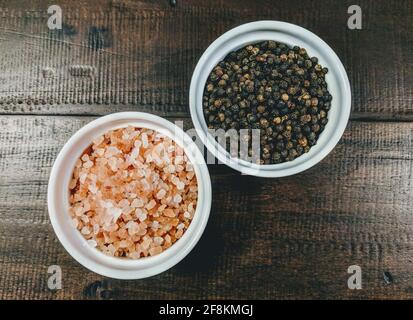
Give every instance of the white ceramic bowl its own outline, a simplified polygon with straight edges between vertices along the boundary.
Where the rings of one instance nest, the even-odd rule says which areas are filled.
[[[258,21],[245,24],[230,30],[218,38],[209,46],[200,59],[195,69],[191,80],[189,101],[192,120],[198,135],[211,153],[221,162],[245,174],[267,177],[280,177],[299,173],[311,167],[323,159],[335,146],[343,134],[349,118],[351,106],[351,94],[349,82],[346,72],[340,60],[331,48],[321,39],[310,31],[293,24],[277,21]],[[216,142],[213,136],[209,133],[203,113],[202,100],[205,83],[212,69],[231,52],[251,43],[256,43],[265,40],[273,40],[287,44],[291,46],[297,45],[306,49],[309,55],[318,57],[321,65],[329,69],[326,79],[329,91],[333,97],[331,108],[328,114],[328,122],[324,130],[320,135],[316,145],[311,148],[309,152],[289,162],[270,165],[258,165],[236,158],[231,158],[226,150]]]
[[[62,244],[72,257],[85,267],[97,273],[108,277],[122,279],[135,279],[149,277],[167,270],[183,259],[193,248],[200,238],[208,221],[211,205],[211,183],[209,173],[202,154],[190,137],[174,124],[157,116],[145,113],[135,112],[121,112],[102,117],[89,123],[74,134],[64,146],[57,157],[51,172],[48,188],[48,203],[49,215],[56,234]],[[76,161],[95,138],[103,134],[109,130],[129,126],[129,125],[156,130],[171,138],[183,148],[194,167],[198,183],[198,198],[197,207],[192,221],[187,230],[181,238],[169,248],[156,256],[133,260],[107,256],[97,249],[90,246],[77,229],[73,226],[69,212],[69,184]]]

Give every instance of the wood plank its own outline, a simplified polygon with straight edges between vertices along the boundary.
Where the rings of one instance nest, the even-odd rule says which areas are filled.
[[[170,7],[167,1],[134,1],[130,0],[102,1],[92,5],[80,0],[60,1],[63,11],[65,25],[62,31],[50,31],[47,27],[47,1],[18,0],[14,2],[0,1],[0,62],[0,114],[80,114],[99,115],[117,111],[140,110],[171,116],[188,116],[188,93],[191,74],[201,54],[214,39],[227,30],[245,22],[263,19],[283,20],[298,24],[313,31],[330,44],[342,60],[349,74],[354,99],[352,117],[358,119],[413,120],[413,57],[410,52],[413,45],[412,2],[396,0],[386,1],[362,0],[358,2],[363,11],[363,29],[355,31],[347,29],[348,4],[325,0],[307,1],[292,0],[287,3],[280,1],[194,1],[179,1],[175,8]],[[91,66],[91,76],[75,76],[70,71],[70,66]]]
[[[68,255],[55,237],[47,215],[46,195],[48,176],[57,152],[75,131],[93,118],[86,117],[1,116],[0,146],[0,299],[89,298],[93,299],[208,298],[376,298],[413,298],[413,232],[412,197],[413,123],[371,122],[356,121],[351,123],[337,148],[318,165],[299,175],[278,179],[263,179],[241,175],[221,165],[210,165],[213,188],[213,205],[210,221],[201,242],[185,260],[167,272],[149,279],[134,281],[122,281],[107,279],[86,270]],[[63,272],[63,289],[56,292],[47,290],[47,267],[53,264],[61,265]],[[347,290],[347,267],[353,264],[361,265],[363,273],[363,290]],[[391,272],[394,282],[386,284],[382,272]]]

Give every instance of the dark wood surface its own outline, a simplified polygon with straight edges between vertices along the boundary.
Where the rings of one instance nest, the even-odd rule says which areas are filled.
[[[341,299],[413,299],[413,189],[412,180],[413,140],[413,1],[357,1],[363,11],[363,30],[347,29],[347,11],[350,1],[209,1],[181,0],[173,9],[166,0],[154,1],[52,1],[63,8],[64,28],[60,32],[47,29],[47,1],[0,1],[0,299],[129,299],[172,298]],[[118,111],[137,110],[159,114],[171,120],[183,119],[187,128],[191,127],[188,104],[188,93],[191,74],[201,54],[214,39],[227,30],[242,23],[262,19],[282,20],[298,24],[316,33],[334,48],[348,71],[353,94],[351,120],[341,141],[331,154],[315,167],[299,175],[278,179],[264,179],[242,175],[224,166],[209,166],[213,187],[213,203],[210,220],[204,235],[194,251],[178,265],[163,274],[145,280],[123,281],[105,278],[83,269],[60,245],[48,219],[46,193],[50,169],[60,148],[76,130],[98,116]],[[63,290],[50,291],[47,286],[47,267],[60,264],[63,271]],[[347,267],[354,264],[362,267],[363,290],[349,290],[347,286]],[[77,77],[79,68],[89,74]]]

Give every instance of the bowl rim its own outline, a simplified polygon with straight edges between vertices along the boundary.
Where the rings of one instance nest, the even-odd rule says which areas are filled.
[[[296,174],[310,168],[319,162],[330,153],[339,141],[344,132],[349,119],[351,108],[351,92],[349,80],[344,67],[337,55],[330,46],[319,37],[310,31],[297,25],[281,21],[265,20],[261,20],[243,24],[227,31],[210,44],[208,48],[204,51],[195,68],[191,80],[189,98],[190,113],[198,136],[207,148],[219,161],[244,174],[262,177],[281,177]],[[302,155],[291,161],[278,164],[264,165],[254,164],[241,159],[230,157],[229,153],[219,145],[208,131],[203,124],[205,121],[202,108],[202,96],[197,95],[199,87],[202,85],[202,92],[205,85],[204,81],[199,79],[203,77],[202,73],[211,60],[215,51],[229,42],[241,37],[246,34],[253,32],[272,32],[282,33],[306,41],[324,52],[334,63],[329,63],[330,71],[334,70],[339,81],[339,90],[341,91],[340,112],[337,126],[332,132],[329,140],[325,142],[323,148],[319,148],[317,144],[311,148],[309,153]],[[227,49],[225,55],[245,44],[240,42]],[[264,41],[266,39],[258,39],[254,42]],[[215,58],[215,65],[218,62]]]
[[[191,138],[179,127],[173,123],[156,115],[142,112],[119,112],[100,117],[90,122],[74,133],[64,145],[57,156],[52,168],[49,179],[47,200],[49,217],[56,235],[68,253],[83,266],[96,273],[109,277],[119,279],[139,279],[155,275],[165,271],[180,262],[195,246],[204,232],[210,213],[212,198],[211,182],[209,172],[202,154]],[[124,127],[129,125],[152,129],[162,133],[170,137],[183,148],[194,168],[198,186],[198,193],[197,206],[192,221],[183,236],[168,249],[157,255],[134,260],[108,256],[99,250],[88,245],[86,240],[73,225],[68,226],[63,224],[70,223],[72,219],[67,209],[69,204],[59,204],[59,200],[68,199],[68,193],[63,193],[69,189],[61,185],[66,183],[61,179],[61,175],[71,178],[75,162],[85,149],[75,146],[79,144],[90,145],[93,139],[85,139],[86,135],[96,137],[112,129]],[[68,167],[67,162],[73,163],[73,168],[61,174],[63,168]],[[77,241],[82,243],[82,248],[73,244]],[[74,148],[78,153],[73,153]]]

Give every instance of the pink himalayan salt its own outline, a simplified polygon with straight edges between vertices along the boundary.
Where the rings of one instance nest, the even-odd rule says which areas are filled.
[[[191,222],[197,203],[197,183],[193,168],[182,148],[174,143],[170,138],[152,130],[130,127],[111,131],[94,140],[92,144],[76,162],[73,177],[69,184],[70,192],[70,210],[75,228],[79,230],[91,246],[97,248],[108,255],[133,259],[159,254],[181,238]]]

